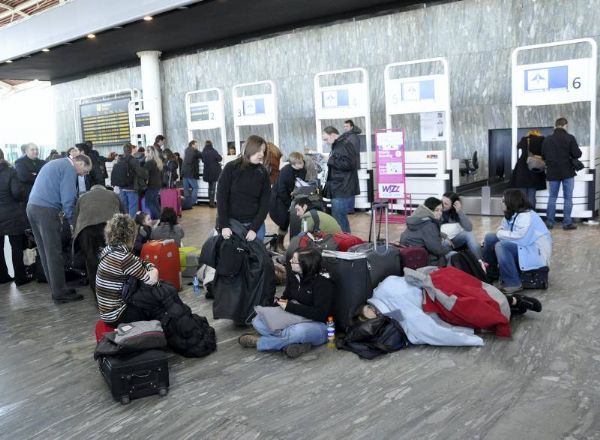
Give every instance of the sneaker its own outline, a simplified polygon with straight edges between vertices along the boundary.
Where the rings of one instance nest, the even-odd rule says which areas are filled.
[[[504,294],[508,295],[513,294],[517,292],[522,291],[523,289],[522,285],[518,285],[520,286],[505,287],[501,287],[500,289]]]
[[[573,230],[577,229],[577,226],[574,224],[572,223],[568,225],[563,225],[562,229],[565,230]]]
[[[243,334],[238,338],[238,342],[242,347],[247,348],[256,348],[259,337],[258,335],[254,334]]]
[[[303,343],[301,344],[291,344],[285,347],[284,351],[286,355],[290,358],[296,358],[300,356],[305,353],[309,352],[313,346],[309,343]]]
[[[541,312],[542,308],[540,301],[535,298],[517,294],[514,295],[514,297],[517,298],[517,305],[522,305],[525,309],[537,312]]]
[[[547,221],[545,222],[547,229],[552,230],[554,226],[554,224]]]

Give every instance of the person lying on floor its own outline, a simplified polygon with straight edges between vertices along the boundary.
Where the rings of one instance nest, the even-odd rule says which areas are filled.
[[[442,216],[442,201],[434,197],[430,197],[425,200],[423,204],[418,206],[414,213],[406,221],[407,229],[401,233],[400,244],[408,246],[418,246],[423,247],[428,251],[429,257],[429,265],[434,266],[445,266],[449,258],[453,252],[452,241],[442,237],[440,229],[440,220]]]
[[[292,273],[288,278],[287,286],[281,298],[276,300],[278,307],[290,313],[307,319],[307,321],[294,324],[277,331],[271,331],[259,316],[254,318],[253,325],[258,334],[245,334],[240,336],[238,341],[241,346],[247,348],[255,348],[259,351],[274,351],[283,350],[290,358],[295,358],[309,351],[312,347],[324,344],[327,340],[327,329],[326,322],[327,318],[332,312],[334,288],[333,283],[321,271],[321,255],[319,250],[312,248],[307,248],[294,252],[290,261]]]
[[[552,250],[552,240],[551,235],[545,224],[538,214],[534,211],[524,193],[519,189],[507,189],[503,197],[504,217],[497,232],[487,234],[484,239],[483,258],[489,265],[487,275],[493,278],[500,276],[503,294],[512,294],[523,289],[520,275],[520,271],[527,271],[549,266]]]

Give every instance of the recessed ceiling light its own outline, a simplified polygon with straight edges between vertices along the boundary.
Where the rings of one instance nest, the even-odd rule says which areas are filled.
[[[87,38],[90,39],[94,39],[96,37],[95,34],[94,34],[91,33],[87,35]]]
[[[152,21],[153,19],[153,17],[151,16],[144,16],[143,19],[145,21]]]
[[[6,60],[6,63],[11,63],[14,61],[10,60]]]
[[[50,49],[49,48],[46,48],[42,49],[42,52],[50,52]]]

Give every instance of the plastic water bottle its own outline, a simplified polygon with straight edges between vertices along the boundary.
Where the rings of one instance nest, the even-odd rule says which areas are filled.
[[[327,347],[330,348],[335,348],[335,326],[334,321],[332,316],[327,317]]]
[[[199,297],[200,295],[200,284],[197,275],[195,275],[193,279],[193,289],[195,296]]]
[[[302,222],[302,232],[308,232],[307,220],[305,219],[303,219]]]

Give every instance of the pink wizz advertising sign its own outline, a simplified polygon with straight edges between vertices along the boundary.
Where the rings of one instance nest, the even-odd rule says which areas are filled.
[[[376,139],[376,164],[377,198],[398,199],[405,199],[405,147],[404,143],[405,133],[404,129],[391,129],[389,130],[378,130],[375,135]]]

